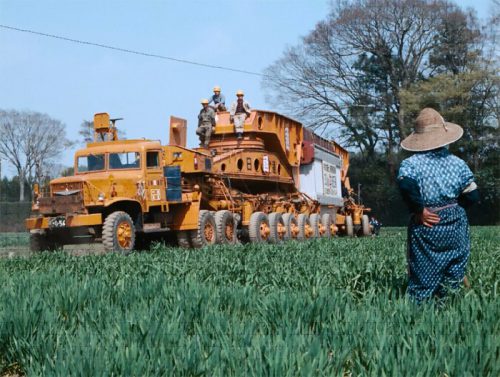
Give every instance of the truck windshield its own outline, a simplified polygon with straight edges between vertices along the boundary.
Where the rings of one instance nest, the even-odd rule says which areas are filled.
[[[81,173],[84,172],[104,170],[105,163],[104,154],[96,155],[93,154],[85,156],[79,156],[77,162],[77,171]]]
[[[123,153],[110,153],[109,158],[109,169],[123,169],[136,168],[140,168],[140,152],[125,152]]]

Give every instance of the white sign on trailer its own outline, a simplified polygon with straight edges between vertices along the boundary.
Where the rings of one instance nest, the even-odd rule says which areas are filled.
[[[333,197],[337,196],[337,192],[336,171],[336,167],[332,164],[324,161],[322,162],[323,178],[323,195]]]
[[[285,133],[285,145],[286,151],[290,151],[290,131],[288,127],[286,127],[284,131]]]
[[[269,173],[269,158],[266,154],[265,156],[264,154],[263,159],[262,169],[264,173]]]

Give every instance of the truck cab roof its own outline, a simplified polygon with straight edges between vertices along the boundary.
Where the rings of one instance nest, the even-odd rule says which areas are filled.
[[[113,153],[117,153],[129,151],[139,151],[153,149],[161,149],[161,145],[160,141],[155,140],[141,139],[135,139],[133,140],[120,140],[112,141],[94,142],[88,143],[86,148],[81,149],[77,151],[75,155],[78,156],[86,155],[90,153],[92,154]]]

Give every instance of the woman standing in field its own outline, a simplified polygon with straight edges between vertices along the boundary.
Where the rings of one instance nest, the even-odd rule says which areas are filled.
[[[446,122],[438,112],[430,108],[424,108],[416,119],[415,131],[400,143],[403,149],[417,153],[402,161],[398,176],[398,183],[404,199],[412,213],[408,231],[408,269],[409,277],[408,294],[418,302],[435,296],[443,297],[447,288],[457,289],[464,278],[470,251],[469,226],[464,207],[478,201],[479,195],[472,173],[464,161],[451,154],[445,146],[460,139],[464,130],[458,125]]]

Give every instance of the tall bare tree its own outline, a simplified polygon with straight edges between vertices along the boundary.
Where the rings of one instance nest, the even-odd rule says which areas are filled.
[[[20,201],[25,201],[25,182],[41,181],[47,169],[57,156],[72,144],[65,136],[65,125],[60,121],[50,117],[46,114],[30,111],[0,110],[0,155],[12,164],[18,174],[20,189]]]
[[[81,138],[83,143],[88,143],[93,141],[94,137],[94,125],[93,121],[89,121],[85,120],[80,124],[80,128],[78,132]]]
[[[399,140],[408,134],[410,126],[406,121],[404,109],[401,105],[401,93],[422,77],[431,73],[429,58],[440,42],[438,38],[449,18],[463,13],[458,7],[445,0],[365,0],[343,1],[339,0],[326,19],[318,23],[313,31],[303,39],[300,45],[287,49],[281,58],[268,68],[263,84],[269,93],[268,97],[273,104],[301,119],[314,128],[322,130],[330,130],[347,145],[353,145],[370,155],[378,148],[383,149],[390,155],[396,149]]]
[[[80,123],[80,128],[78,132],[81,138],[81,141],[83,144],[92,142],[94,139],[94,122],[92,121],[83,120],[81,124]],[[118,129],[117,134],[118,132],[118,138],[121,139],[125,139],[126,137],[126,133],[123,129]]]

